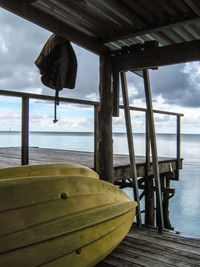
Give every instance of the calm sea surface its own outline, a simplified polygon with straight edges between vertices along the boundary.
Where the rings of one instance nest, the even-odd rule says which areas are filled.
[[[183,169],[180,173],[180,181],[176,181],[172,182],[171,187],[175,187],[176,191],[175,196],[170,201],[170,217],[172,226],[174,226],[177,231],[200,236],[200,135],[183,134],[181,137],[181,155],[184,159],[183,164]],[[93,133],[74,133],[30,132],[30,146],[34,146],[44,148],[48,148],[63,149],[85,151],[93,151],[94,143]],[[176,157],[176,136],[172,134],[158,134],[157,136],[158,156],[167,156]],[[20,132],[0,132],[0,147],[20,146]],[[113,134],[114,153],[124,154],[128,154],[128,149],[126,135],[122,133]],[[145,138],[144,134],[134,134],[134,139],[135,153],[138,155],[145,155]],[[126,192],[132,197],[132,190],[127,188]]]

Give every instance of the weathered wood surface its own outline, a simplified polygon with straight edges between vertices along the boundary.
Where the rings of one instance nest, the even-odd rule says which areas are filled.
[[[144,228],[140,229],[134,226],[126,237],[114,251],[105,259],[97,265],[98,267],[111,266],[168,266],[200,266],[200,237],[187,236],[183,236],[174,232],[170,232],[164,231],[163,234],[159,234],[155,229],[148,229]]]
[[[129,100],[127,83],[126,74],[124,73],[120,73],[121,81],[122,94],[123,98],[124,110],[125,119],[127,136],[129,154],[130,170],[131,175],[133,184],[134,199],[138,202],[137,213],[137,222],[140,227],[142,225],[141,210],[140,205],[139,194],[137,176],[137,170],[135,156],[134,146],[132,129],[131,116],[129,106]]]
[[[112,58],[112,67],[114,72],[118,72],[132,70],[146,69],[155,67],[181,63],[195,61],[199,60],[200,58],[199,52],[200,40],[191,41],[186,43],[174,44],[163,47],[159,47],[151,49],[145,49],[136,53],[130,53],[117,56]]]
[[[94,163],[94,155],[92,152],[74,151],[70,150],[50,149],[34,147],[29,147],[29,164],[51,163],[56,162],[62,162],[77,163],[88,167],[93,169]],[[20,147],[0,147],[0,167],[20,166],[21,162],[21,151]],[[130,170],[129,157],[130,156],[126,155],[114,154],[114,163],[115,181],[124,178],[130,178]],[[161,173],[169,172],[172,165],[173,170],[176,170],[176,158],[159,157],[159,167]],[[138,177],[145,176],[145,156],[136,156],[136,161],[137,171]],[[149,175],[153,175],[153,169],[152,164],[150,166]]]
[[[113,99],[112,89],[111,82],[111,63],[109,57],[105,57],[101,56],[100,59],[100,103],[98,117],[98,135],[99,139],[98,146],[98,172],[101,179],[109,182],[114,183],[113,160],[113,151],[112,128],[112,123],[113,103],[111,99]]]
[[[22,100],[22,112],[21,129],[22,133],[21,136],[21,140],[22,144],[21,151],[22,155],[21,160],[21,164],[24,165],[28,164],[29,160],[28,158],[29,142],[29,98],[25,97],[23,97]]]
[[[156,216],[157,226],[161,229],[165,228],[164,227],[163,211],[162,204],[162,197],[160,181],[160,175],[158,161],[157,148],[156,139],[155,128],[154,119],[153,108],[151,92],[149,75],[149,71],[145,69],[143,70],[144,82],[145,94],[147,109],[148,117],[147,115],[148,121],[149,132],[150,138],[151,148],[153,161],[153,165],[155,181],[156,191]]]

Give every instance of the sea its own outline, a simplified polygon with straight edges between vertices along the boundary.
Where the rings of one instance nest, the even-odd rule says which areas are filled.
[[[171,181],[171,187],[175,189],[175,196],[170,199],[170,218],[171,224],[176,231],[198,236],[200,236],[200,134],[181,134],[181,156],[183,159],[183,170],[180,171],[180,181]],[[94,134],[86,132],[30,132],[29,143],[30,146],[43,148],[62,149],[83,151],[87,151],[91,152],[94,151]],[[176,157],[176,134],[156,134],[158,156],[172,157]],[[7,131],[9,132],[0,132],[0,147],[18,147],[21,143],[21,136],[20,132]],[[128,150],[127,137],[125,133],[113,133],[113,145],[114,153],[119,154],[128,154]],[[138,155],[145,155],[145,135],[141,133],[133,134],[135,154]],[[131,188],[125,189],[125,192],[131,197],[133,197],[133,193]]]

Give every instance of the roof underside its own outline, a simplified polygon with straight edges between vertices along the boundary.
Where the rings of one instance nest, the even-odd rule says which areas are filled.
[[[199,17],[200,13],[200,1],[176,0],[177,1],[159,0],[122,0],[124,1],[116,0],[70,0],[66,1],[52,0],[36,0],[31,4],[46,13],[48,13],[81,32],[87,35],[91,38],[94,38],[111,49],[112,50],[119,49],[123,46],[127,46],[152,40],[158,40],[161,47],[162,46],[194,40],[200,38],[200,21]]]
[[[64,0],[0,0],[0,6],[5,8],[57,34],[62,36],[75,43],[97,54],[102,54],[106,52],[127,48],[137,44],[142,44],[146,41],[158,41],[161,47],[180,43],[184,43],[200,39],[200,0],[177,0],[173,1],[165,0]]]

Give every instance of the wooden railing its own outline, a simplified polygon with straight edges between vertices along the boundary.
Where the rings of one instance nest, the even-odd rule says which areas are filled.
[[[42,95],[27,93],[11,91],[4,90],[0,90],[0,95],[2,95],[14,97],[18,97],[22,99],[22,114],[21,145],[21,164],[24,165],[28,164],[29,160],[29,148],[28,150],[29,144],[29,99],[36,99],[46,101],[55,101],[55,96]],[[98,168],[97,154],[98,146],[98,133],[97,128],[98,122],[98,118],[99,102],[95,101],[84,100],[76,99],[71,98],[59,97],[59,102],[68,103],[80,104],[85,105],[89,105],[94,107],[94,169],[97,170]],[[153,110],[154,113],[169,115],[178,117],[177,118],[176,141],[176,150],[177,166],[177,170],[181,169],[180,168],[181,148],[180,150],[181,144],[181,118],[184,114],[172,112],[159,110]],[[130,110],[135,111],[140,111],[146,113],[146,165],[148,170],[150,164],[150,137],[148,127],[148,117],[147,110],[144,108],[129,106]],[[124,109],[123,105],[120,105],[119,108]]]

